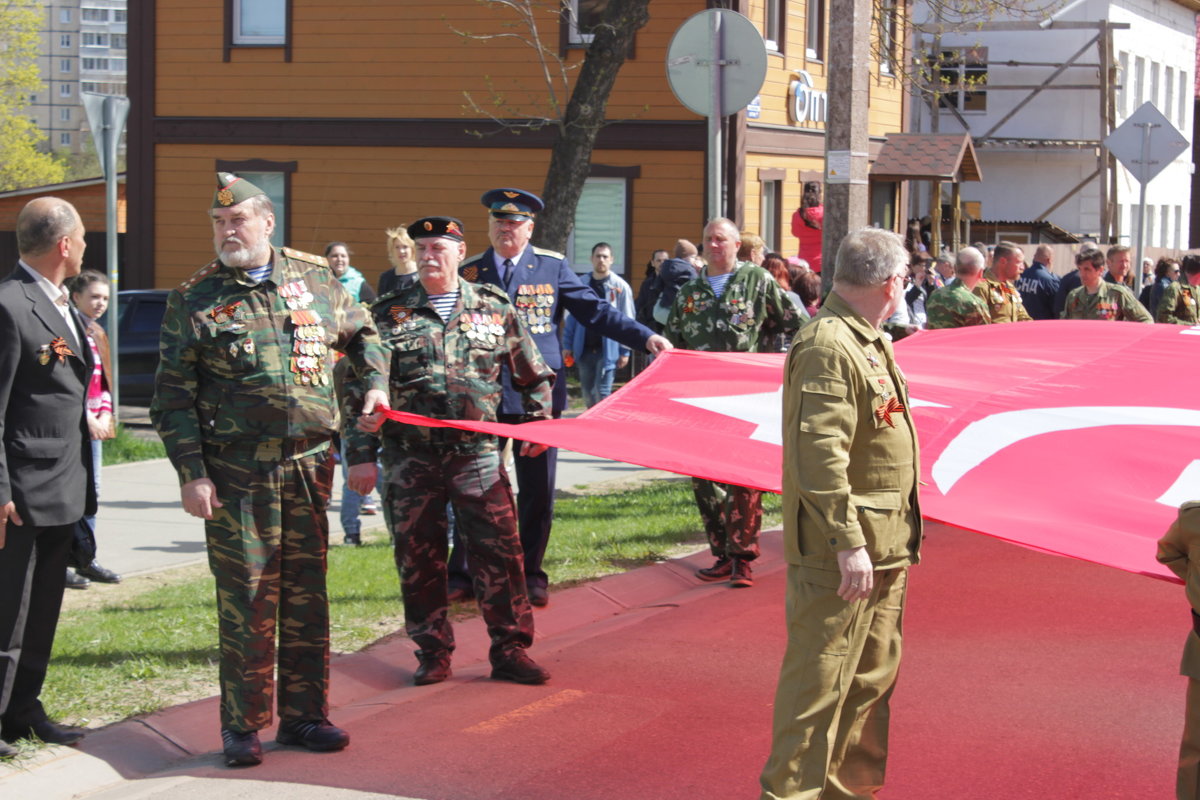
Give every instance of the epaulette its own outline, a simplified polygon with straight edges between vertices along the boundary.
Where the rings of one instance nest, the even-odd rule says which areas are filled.
[[[197,271],[185,281],[179,285],[178,289],[181,293],[186,294],[188,290],[207,277],[215,272],[222,265],[218,258],[214,260]]]
[[[287,247],[283,247],[279,249],[284,255],[290,259],[302,261],[323,267],[328,268],[328,261],[325,257],[297,250]]]
[[[469,256],[460,263],[459,267],[460,269],[463,267],[480,260],[485,254],[486,251]]]
[[[506,304],[512,304],[512,300],[504,289],[489,283],[474,284],[473,282],[472,286],[477,293],[491,296],[502,301]]]
[[[564,259],[566,258],[564,254],[551,250],[538,247],[533,248],[535,254],[541,256],[547,256],[559,259]]]

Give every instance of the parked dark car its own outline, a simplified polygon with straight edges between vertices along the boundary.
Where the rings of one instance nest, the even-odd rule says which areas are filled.
[[[127,290],[119,292],[118,342],[117,346],[120,398],[121,404],[148,405],[153,395],[155,374],[159,360],[159,339],[169,291],[165,290]]]

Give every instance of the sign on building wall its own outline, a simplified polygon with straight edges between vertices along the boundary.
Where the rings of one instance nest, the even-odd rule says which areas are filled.
[[[788,111],[790,121],[795,124],[814,123],[825,124],[828,116],[828,95],[826,91],[815,88],[810,74],[804,70],[795,70],[796,77],[789,83],[788,98]]]

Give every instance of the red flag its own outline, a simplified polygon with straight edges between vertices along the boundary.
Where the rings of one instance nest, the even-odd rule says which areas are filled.
[[[1182,502],[1200,497],[1200,328],[1103,322],[1049,321],[922,332],[897,344],[897,357],[910,382],[910,404],[922,446],[922,506],[926,517],[1038,549],[1168,579],[1174,576],[1154,561],[1154,542],[1166,529]],[[640,465],[776,492],[780,491],[783,354],[704,353],[671,350],[618,392],[577,418],[520,425],[439,421],[388,411],[390,417],[407,422],[485,431]]]

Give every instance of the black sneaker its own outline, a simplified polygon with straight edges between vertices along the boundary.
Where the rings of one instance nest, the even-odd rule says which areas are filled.
[[[262,760],[262,750],[257,732],[252,731],[245,733],[222,728],[221,734],[223,745],[223,751],[226,765],[231,767],[238,766],[252,766],[260,764]]]
[[[102,566],[93,560],[87,567],[76,569],[76,574],[93,581],[105,583],[116,584],[121,582],[121,576],[113,571]]]
[[[702,580],[710,582],[720,581],[730,577],[732,570],[732,560],[726,557],[719,557],[711,567],[699,569],[695,571],[696,576]]]
[[[319,720],[284,720],[279,726],[275,741],[282,745],[298,745],[315,752],[330,752],[344,749],[349,744],[350,738],[346,731],[332,724],[326,719]]]
[[[497,680],[505,680],[528,685],[537,685],[547,683],[551,677],[549,672],[535,663],[528,655],[523,648],[518,647],[507,652],[494,664],[490,678]]]

